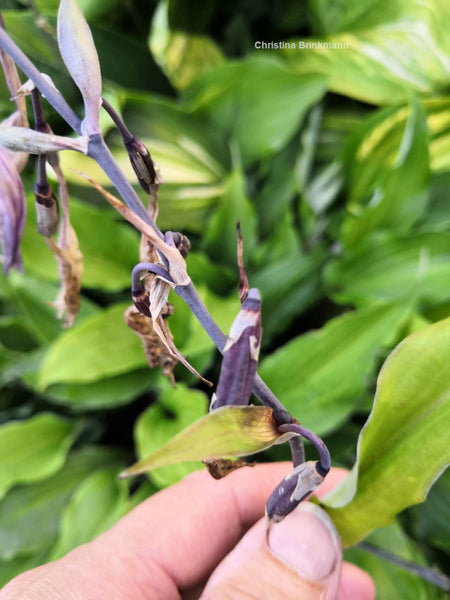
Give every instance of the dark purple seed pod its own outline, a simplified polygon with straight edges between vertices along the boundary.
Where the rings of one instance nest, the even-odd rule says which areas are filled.
[[[261,336],[261,312],[259,291],[254,287],[249,292],[241,307],[240,311],[232,325],[223,353],[223,360],[217,389],[211,404],[211,410],[228,405],[248,405],[256,373]]]
[[[44,184],[37,183],[35,186],[35,201],[37,225],[37,230],[39,234],[45,237],[50,237],[56,233],[59,222],[59,205],[57,197],[55,193],[48,183]]]
[[[129,141],[125,142],[125,146],[127,150],[131,164],[141,186],[146,193],[150,195],[151,191],[150,185],[157,183],[157,174],[153,160],[145,145],[133,136]]]
[[[266,506],[266,514],[270,521],[275,522],[279,522],[297,507],[299,503],[307,497],[311,493],[316,490],[323,481],[324,477],[320,472],[320,466],[318,462],[312,461],[308,461],[296,467],[276,486],[268,500]]]

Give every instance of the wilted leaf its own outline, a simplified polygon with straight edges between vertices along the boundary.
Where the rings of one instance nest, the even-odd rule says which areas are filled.
[[[305,426],[319,435],[334,430],[358,405],[358,397],[363,393],[367,379],[374,369],[376,356],[383,347],[393,344],[396,340],[398,330],[404,323],[408,315],[408,308],[403,304],[380,304],[345,314],[331,320],[321,329],[298,336],[263,360],[259,371],[260,375],[286,407]]]
[[[44,413],[26,420],[11,422],[0,426],[0,498],[4,496],[11,487],[19,483],[38,481],[53,474],[63,465],[68,451],[78,430],[78,423],[48,413]]]
[[[211,412],[194,423],[179,433],[163,446],[145,458],[136,463],[121,474],[122,478],[143,473],[159,466],[192,460],[203,460],[224,457],[246,456],[265,449],[278,442],[283,438],[277,431],[276,425],[272,417],[272,409],[262,406],[226,406]]]
[[[390,354],[380,373],[374,407],[370,416],[360,436],[357,462],[349,476],[325,498],[326,508],[339,530],[344,545],[351,545],[359,541],[375,528],[388,524],[396,514],[408,506],[423,502],[428,490],[438,475],[450,461],[450,439],[448,429],[450,414],[450,318],[418,331],[407,338]]]

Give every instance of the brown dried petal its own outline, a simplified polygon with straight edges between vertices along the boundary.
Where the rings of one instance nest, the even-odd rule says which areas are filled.
[[[52,238],[46,238],[47,244],[54,254],[58,265],[58,271],[61,283],[61,288],[57,298],[54,304],[57,310],[58,319],[65,316],[64,327],[71,327],[73,324],[80,307],[80,298],[79,294],[81,286],[81,281],[83,269],[83,257],[79,247],[78,240],[75,232],[72,227],[68,225],[63,249],[61,242],[57,245]]]

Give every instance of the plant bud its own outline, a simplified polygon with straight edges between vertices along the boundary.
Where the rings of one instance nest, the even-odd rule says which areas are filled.
[[[185,258],[188,256],[189,251],[191,247],[191,244],[188,238],[184,235],[176,231],[173,235],[173,240],[177,249],[178,249],[182,257]]]
[[[37,224],[37,230],[39,234],[47,238],[53,236],[57,230],[59,222],[59,206],[56,194],[48,184],[44,185],[36,184],[35,189],[35,201]]]
[[[266,513],[269,519],[274,522],[279,522],[297,507],[297,505],[311,493],[317,489],[324,479],[324,476],[320,474],[321,469],[318,462],[312,461],[308,461],[294,468],[280,483],[273,491],[266,504]]]
[[[150,186],[156,183],[160,183],[155,168],[152,158],[145,145],[134,137],[130,141],[125,143],[131,164],[141,186],[146,193],[150,194],[151,190]]]

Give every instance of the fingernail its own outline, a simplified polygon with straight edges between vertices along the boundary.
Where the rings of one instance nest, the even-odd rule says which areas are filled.
[[[295,571],[303,578],[312,582],[318,582],[329,576],[337,567],[341,554],[341,546],[339,536],[333,523],[326,513],[316,505],[309,502],[304,502],[280,523],[272,523],[269,528],[267,537],[269,549],[273,555],[291,569]]]

